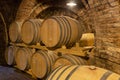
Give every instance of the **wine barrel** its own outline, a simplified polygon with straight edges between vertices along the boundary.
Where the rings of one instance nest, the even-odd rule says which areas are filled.
[[[55,53],[46,51],[39,50],[33,55],[31,63],[31,68],[34,75],[39,78],[43,78],[47,76],[52,70],[52,66],[57,57],[57,55]]]
[[[32,49],[26,48],[19,48],[17,52],[15,57],[16,63],[17,68],[21,70],[28,70],[31,66],[31,58],[33,54],[33,53]]]
[[[21,30],[22,39],[24,43],[29,44],[35,44],[39,42],[40,42],[40,32],[41,20],[39,19],[30,19],[24,22],[22,27]]]
[[[41,38],[42,42],[49,48],[55,48],[63,46],[61,45],[66,45],[68,47],[73,46],[73,44],[81,38],[82,34],[82,29],[84,29],[80,26],[78,21],[69,17],[65,16],[53,16],[45,20],[44,21],[41,26],[41,35],[42,33]]]
[[[81,47],[88,46],[93,46],[94,44],[94,33],[84,33],[84,35],[83,33],[79,43]]]
[[[23,22],[19,22],[15,21],[16,22],[11,23],[9,30],[9,37],[12,43],[13,42],[22,42],[21,35],[21,27]]]
[[[8,65],[14,65],[15,64],[15,60],[16,52],[17,52],[19,48],[15,46],[9,46],[6,50],[5,55],[5,59]]]
[[[98,67],[88,66],[82,66],[76,65],[72,66],[70,65],[68,66],[60,67],[56,69],[50,74],[46,80],[119,80],[120,79],[120,75],[117,74],[112,72]]]
[[[72,55],[68,54],[70,55],[65,54],[67,55],[62,55],[61,57],[57,58],[53,66],[53,70],[54,69],[60,66],[67,65],[88,65],[87,61],[84,59],[83,58]]]

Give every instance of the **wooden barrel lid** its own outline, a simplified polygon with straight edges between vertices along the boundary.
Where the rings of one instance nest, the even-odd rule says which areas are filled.
[[[19,68],[21,70],[25,70],[27,66],[27,54],[23,48],[19,48],[21,49],[18,49],[16,56],[16,60],[17,68]]]
[[[21,34],[22,32],[22,39],[24,43],[29,44],[35,44],[40,41],[40,32],[41,20],[39,19],[30,19],[26,21],[25,21],[22,27]]]
[[[35,27],[34,23],[28,20],[29,21],[24,22],[24,23],[21,30],[22,38],[22,39],[24,42],[24,43],[28,44],[32,42],[34,38],[35,32],[35,30],[34,25]]]
[[[56,20],[52,19],[46,19],[43,23],[41,27],[41,35],[42,33],[41,38],[42,42],[47,46],[45,47],[53,47],[57,45],[60,40],[61,36],[61,31],[60,33],[61,30],[59,26],[60,26]]]
[[[12,65],[14,62],[14,51],[13,46],[9,46],[6,50],[5,54],[5,58],[8,65]]]
[[[15,63],[15,59],[16,53],[19,48],[20,47],[13,46],[9,46],[6,50],[5,55],[5,59],[8,65],[14,65]]]
[[[13,22],[10,26],[9,31],[9,35],[10,39],[12,42],[16,42],[20,36],[20,27],[21,27],[19,23],[17,22]]]
[[[86,33],[82,34],[82,36],[79,42],[79,43],[81,47],[86,46],[93,46],[94,44],[94,33]]]
[[[47,71],[47,62],[44,56],[39,53],[41,52],[37,52],[33,55],[31,63],[31,68],[34,75],[39,78],[43,78],[45,75]]]

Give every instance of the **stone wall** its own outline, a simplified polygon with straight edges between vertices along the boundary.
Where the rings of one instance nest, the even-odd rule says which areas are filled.
[[[9,36],[6,36],[6,33],[8,33],[8,29],[11,22],[12,23],[13,20],[14,22],[16,15],[16,13],[20,3],[21,3],[21,0],[0,0],[0,12],[2,15],[5,21],[6,27],[5,26],[3,22],[3,20],[0,15],[0,65],[3,64],[1,65],[5,65],[4,55],[5,51],[6,48],[8,44],[7,45],[7,40],[6,39],[8,38],[5,38]],[[7,29],[7,31],[4,30]]]
[[[86,5],[86,9],[80,11],[82,12],[78,14],[82,16],[83,16],[83,19],[90,27],[91,25],[94,30],[95,36],[95,48],[96,46],[95,52],[95,56],[94,54],[95,60],[95,65],[101,67],[108,69],[120,74],[120,1],[118,0],[88,0],[89,5]]]

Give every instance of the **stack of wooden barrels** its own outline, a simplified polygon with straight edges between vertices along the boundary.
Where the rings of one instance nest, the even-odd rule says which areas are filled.
[[[92,80],[90,79],[96,80],[97,79],[98,80],[98,78],[95,78],[93,79],[93,75],[91,74],[95,73],[99,72],[97,73],[101,75],[96,75],[100,78],[102,75],[109,75],[112,73],[106,73],[106,71],[101,69],[100,69],[102,72],[99,71],[99,68],[95,70],[89,69],[90,68],[85,66],[82,67],[82,65],[89,65],[86,59],[74,55],[66,54],[58,56],[56,52],[54,51],[47,50],[37,49],[33,47],[32,48],[28,47],[19,46],[11,45],[6,49],[5,58],[8,65],[18,66],[17,67],[17,68],[23,71],[26,71],[31,70],[32,74],[38,78],[42,79],[53,80],[59,79],[60,80],[64,80],[68,79],[73,80],[86,80],[84,79]],[[38,43],[42,44],[41,43],[49,49],[56,49],[63,46],[64,45],[68,48],[69,48],[73,47],[76,42],[80,42],[80,38],[81,40],[81,41],[85,39],[83,38],[81,39],[83,32],[83,28],[79,23],[78,21],[72,18],[65,16],[53,16],[49,18],[44,20],[43,23],[41,19],[31,19],[27,20],[24,22],[13,22],[10,26],[9,31],[9,35],[11,42],[15,44],[19,43],[23,43],[29,46],[31,45],[35,45]],[[119,77],[114,74],[113,75],[116,79]],[[85,77],[87,76],[90,78],[89,79]],[[90,46],[93,45],[91,42]],[[93,37],[90,39],[93,40]],[[81,65],[81,66],[77,66],[80,65]],[[87,74],[82,74],[85,73]],[[90,73],[91,75],[88,74]],[[99,79],[102,80],[104,79]]]
[[[41,19],[29,19],[31,20],[27,20],[24,22],[19,23],[21,22],[13,22],[10,26],[9,31],[9,35],[11,42],[15,43],[19,43],[24,42],[26,44],[35,44],[40,42],[40,33]]]
[[[23,43],[29,46],[30,45],[36,45],[37,43],[44,44],[47,48],[52,49],[56,49],[64,45],[67,47],[72,47],[75,43],[79,41],[82,35],[83,28],[80,26],[78,21],[72,18],[65,16],[53,16],[49,18],[43,21],[44,20],[38,19],[30,19],[23,22],[18,22],[16,21],[11,24],[9,30],[9,35],[11,42],[15,44],[19,43]],[[39,50],[39,49],[20,46],[10,45],[6,50],[6,54],[5,52],[6,57],[6,61],[8,65],[14,65],[19,69],[23,71],[25,71],[31,69],[33,74],[38,78],[42,79],[43,78],[47,77],[51,71],[52,71],[60,66],[69,65],[83,65],[87,64],[87,61],[84,59],[83,58],[72,55],[63,55],[59,57],[56,52],[52,51],[44,50]]]

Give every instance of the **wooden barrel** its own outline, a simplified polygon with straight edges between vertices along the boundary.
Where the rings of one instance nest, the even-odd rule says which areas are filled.
[[[49,48],[55,48],[63,46],[61,45],[66,45],[67,47],[71,46],[77,41],[81,38],[82,34],[82,29],[84,29],[80,26],[78,21],[69,17],[64,16],[60,17],[62,16],[54,16],[52,17],[51,17],[45,20],[44,21],[41,26],[41,35],[42,33],[41,38],[42,42]]]
[[[56,53],[45,51],[40,50],[38,51],[33,55],[31,65],[32,72],[35,76],[39,78],[43,78],[47,76],[52,70],[52,66],[57,57],[58,56],[54,54]]]
[[[60,66],[67,65],[88,65],[87,60],[83,59],[83,58],[72,55],[68,54],[70,55],[65,54],[67,55],[63,55],[57,59],[56,60],[53,66],[53,70],[54,69]]]
[[[98,67],[88,66],[80,66],[76,65],[72,66],[70,65],[68,66],[60,67],[54,70],[46,80],[119,80],[120,79],[120,75],[117,74],[112,72]]]
[[[79,43],[81,47],[88,46],[93,46],[94,44],[95,39],[94,41],[95,37],[94,39],[94,33],[84,33],[84,35],[83,33]]]
[[[19,48],[15,46],[9,46],[6,50],[5,55],[5,59],[8,65],[14,65],[15,63],[15,59],[16,53]]]
[[[21,30],[22,39],[24,43],[29,44],[35,44],[39,42],[40,42],[40,32],[41,20],[39,19],[30,19],[24,22],[22,27]]]
[[[19,48],[17,52],[15,57],[16,63],[17,68],[21,70],[26,70],[30,68],[31,66],[31,58],[33,54],[33,53],[32,49],[26,48]]]
[[[15,22],[17,21],[13,22],[10,26],[9,31],[9,37],[12,43],[13,42],[22,42],[21,35],[21,27],[23,22]]]

